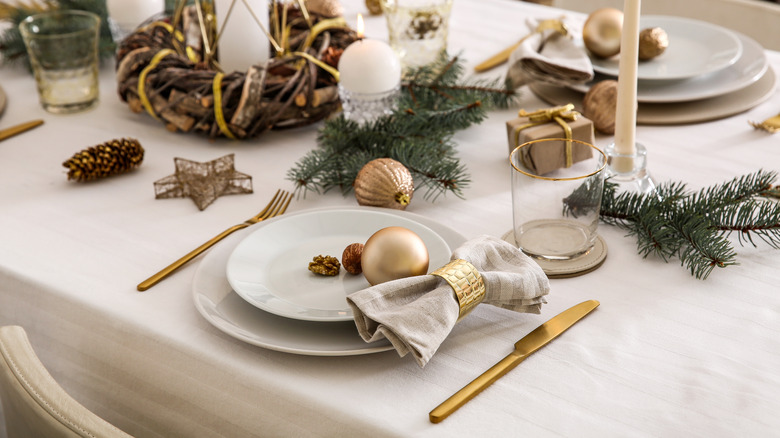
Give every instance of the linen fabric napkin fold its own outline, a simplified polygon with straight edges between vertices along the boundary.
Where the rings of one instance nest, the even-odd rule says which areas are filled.
[[[387,338],[402,357],[411,352],[420,367],[424,367],[451,331],[458,319],[460,308],[452,287],[441,277],[430,275],[422,275],[382,283],[349,295],[346,299],[353,311],[355,322],[361,336],[367,343]],[[483,303],[519,312],[540,313],[541,305],[546,302],[544,297],[549,291],[549,281],[539,265],[511,244],[491,236],[483,236],[466,242],[452,253],[452,260],[462,259],[471,263],[482,275],[486,290]]]
[[[563,35],[553,30],[547,30],[541,33],[535,33],[529,37],[510,55],[509,66],[506,79],[515,88],[532,82],[539,81],[561,85],[584,83],[593,79],[594,73],[591,62],[584,48],[577,47],[572,38]],[[536,28],[537,22],[529,19],[529,27],[532,29]]]

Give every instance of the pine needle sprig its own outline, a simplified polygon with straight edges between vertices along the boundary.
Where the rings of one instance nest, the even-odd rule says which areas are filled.
[[[482,122],[490,109],[507,107],[518,98],[517,92],[498,81],[468,80],[461,79],[464,72],[463,62],[457,57],[442,56],[437,62],[417,68],[406,74],[401,85],[401,95],[392,114],[361,124],[346,119],[341,115],[325,122],[317,137],[318,147],[311,151],[288,171],[287,178],[296,183],[296,191],[322,193],[338,186],[344,194],[351,191],[354,180],[361,167],[375,158],[391,158],[404,164],[414,176],[416,188],[425,190],[424,199],[434,200],[442,194],[451,193],[460,197],[470,182],[466,167],[457,158],[456,145],[452,139],[455,132]]]
[[[780,250],[780,204],[764,199],[771,195],[777,172],[759,171],[691,193],[683,183],[675,182],[659,185],[655,194],[618,193],[616,184],[607,180],[604,187],[600,217],[603,222],[626,230],[628,235],[636,238],[638,251],[644,258],[654,255],[665,261],[677,257],[683,266],[699,279],[706,279],[714,269],[735,265],[737,255],[729,239],[730,233],[736,233],[738,244],[750,243],[755,246],[760,241]]]

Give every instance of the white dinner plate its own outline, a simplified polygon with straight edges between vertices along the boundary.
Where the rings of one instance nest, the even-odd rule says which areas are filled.
[[[312,321],[349,321],[353,319],[352,311],[346,300],[347,295],[370,286],[363,275],[352,275],[341,269],[339,275],[333,277],[317,275],[308,270],[308,265],[316,255],[330,255],[340,259],[344,248],[353,243],[363,243],[378,230],[391,226],[404,227],[416,233],[424,242],[428,250],[431,270],[444,265],[450,260],[451,250],[445,241],[431,229],[415,221],[382,211],[357,210],[353,211],[318,211],[285,217],[254,231],[239,244],[228,259],[226,271],[228,280],[234,290],[249,303],[263,310],[284,317]]]
[[[645,125],[672,125],[704,122],[727,117],[744,112],[756,106],[770,98],[774,94],[777,84],[777,80],[773,69],[768,68],[758,81],[740,90],[710,98],[686,102],[668,103],[639,103],[637,114],[637,123]],[[539,98],[552,105],[564,105],[571,103],[581,111],[583,94],[577,91],[564,87],[537,82],[528,86]]]
[[[247,235],[284,217],[284,216],[259,223],[228,237],[207,252],[198,266],[193,279],[193,296],[195,305],[200,314],[213,326],[230,336],[250,344],[273,350],[297,354],[319,356],[342,356],[368,354],[390,350],[393,346],[386,340],[370,343],[364,342],[358,333],[354,321],[324,323],[285,318],[263,311],[248,303],[234,292],[227,281],[226,268],[227,259],[235,248]],[[287,213],[287,217],[317,211],[337,211],[347,215],[359,211],[375,211],[396,216],[427,226],[444,239],[451,248],[456,248],[466,241],[464,236],[440,223],[412,213],[368,207],[359,208],[311,210],[299,213]]]
[[[638,62],[637,79],[648,80],[664,80],[688,78],[718,71],[736,62],[742,52],[742,45],[736,34],[722,27],[702,21],[680,17],[647,15],[640,18],[640,29],[659,27],[665,30],[669,38],[669,46],[661,55],[650,60]],[[607,75],[618,76],[619,55],[605,59],[591,56],[594,71]]]
[[[755,82],[764,74],[768,67],[768,61],[762,46],[754,40],[742,34],[737,33],[743,48],[742,54],[734,64],[716,72],[687,79],[665,81],[643,80],[638,81],[637,98],[640,103],[661,103],[684,102],[713,97],[733,92],[742,89]],[[597,73],[595,80],[588,83],[572,85],[569,87],[584,94],[596,83],[606,79],[614,79]]]

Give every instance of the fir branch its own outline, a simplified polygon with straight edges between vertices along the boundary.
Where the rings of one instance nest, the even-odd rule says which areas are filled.
[[[470,181],[466,168],[458,159],[452,137],[455,132],[482,122],[486,118],[488,109],[509,106],[518,96],[517,92],[489,81],[462,80],[463,64],[457,57],[451,58],[444,56],[434,63],[420,67],[408,73],[402,83],[401,96],[393,113],[364,124],[359,124],[339,116],[325,122],[318,135],[318,147],[298,162],[288,172],[288,179],[296,182],[296,190],[322,193],[338,185],[344,194],[348,193],[360,168],[373,158],[392,158],[404,164],[414,176],[417,189],[425,189],[424,199],[434,200],[442,194],[451,193],[460,197]]]
[[[763,199],[772,191],[772,183],[778,174],[761,170],[690,194],[684,184],[675,182],[660,185],[655,194],[617,193],[617,185],[609,181],[605,182],[602,200],[601,219],[606,223],[620,227],[636,238],[639,253],[645,257],[655,255],[666,261],[674,257],[697,278],[706,279],[716,267],[722,268],[736,264],[736,253],[728,239],[730,233],[736,233],[738,242],[756,245],[759,239],[774,248],[780,249],[780,204]]]

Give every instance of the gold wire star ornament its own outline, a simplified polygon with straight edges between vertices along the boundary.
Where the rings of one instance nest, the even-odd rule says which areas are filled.
[[[154,182],[156,199],[190,197],[201,211],[215,201],[219,196],[233,194],[248,194],[253,193],[251,176],[234,170],[234,154],[229,154],[211,161],[202,163],[180,158],[174,158],[175,166],[175,173]]]

